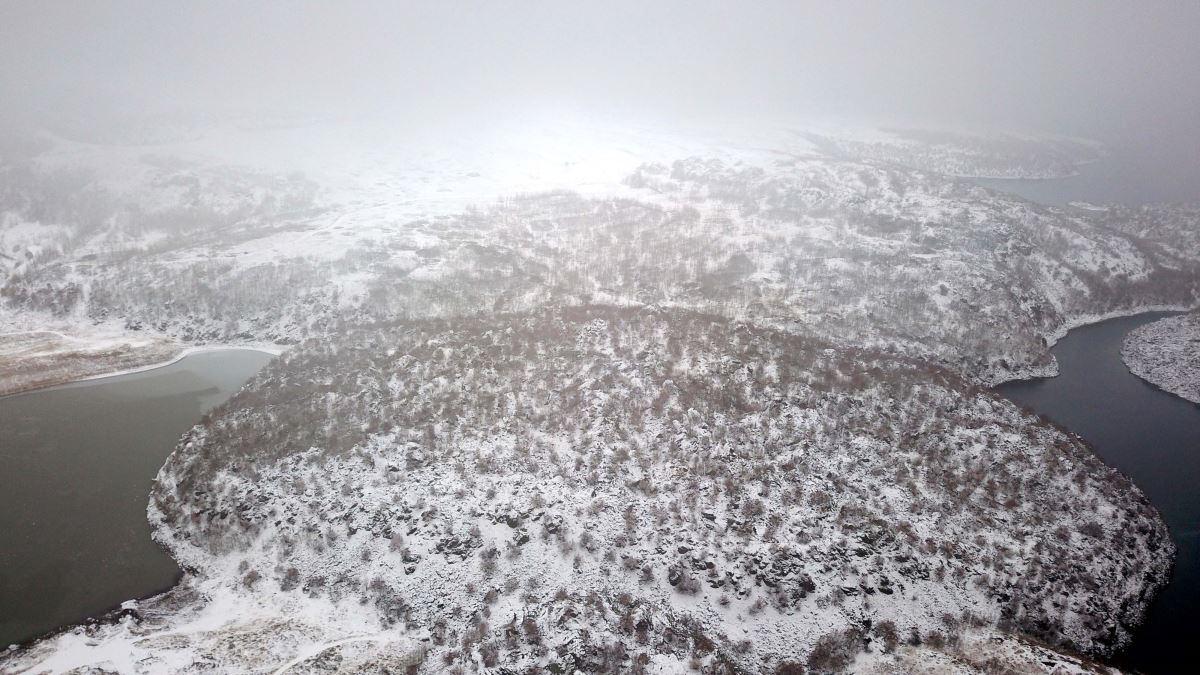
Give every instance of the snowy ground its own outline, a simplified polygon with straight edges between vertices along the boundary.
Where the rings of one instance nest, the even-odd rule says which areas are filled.
[[[352,603],[339,605],[302,596],[254,597],[187,577],[172,591],[143,601],[129,601],[101,622],[75,627],[21,652],[0,653],[0,671],[50,673],[91,672],[90,667],[118,673],[172,673],[211,672],[282,675],[311,672],[310,667],[334,656],[342,672],[389,672],[402,672],[410,663],[420,662],[425,649],[420,639],[396,630],[382,630],[375,621],[365,620]]]

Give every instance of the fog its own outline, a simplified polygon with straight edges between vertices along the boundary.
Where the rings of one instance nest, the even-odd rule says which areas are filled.
[[[1128,150],[1156,173],[1194,193],[1200,181],[1200,2],[847,2],[833,3],[753,2],[299,3],[9,2],[0,5],[0,109],[6,126],[30,126],[63,119],[93,123],[147,113],[249,110],[343,116],[381,116],[409,123],[467,124],[482,118],[583,112],[620,118],[788,123],[809,119],[1045,132],[1095,137]]]

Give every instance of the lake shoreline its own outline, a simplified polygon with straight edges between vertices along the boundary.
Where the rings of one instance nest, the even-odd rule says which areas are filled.
[[[7,650],[19,650],[28,648],[39,642],[76,629],[100,625],[110,625],[119,622],[128,611],[136,612],[137,605],[163,596],[176,590],[189,572],[181,566],[175,579],[170,585],[121,602],[76,621],[68,623],[35,636],[5,645],[0,645],[0,652]],[[164,553],[173,558],[168,550],[163,548]]]
[[[38,383],[31,386],[22,387],[0,394],[0,400],[37,391],[46,391],[99,381],[104,379],[140,373],[162,368],[175,364],[187,357],[196,354],[230,350],[242,350],[257,351],[275,356],[279,356],[287,350],[288,346],[262,342],[248,343],[217,343],[184,347],[165,360],[157,359],[136,365],[115,370],[94,373],[80,377],[76,376],[45,383]],[[58,331],[42,331],[50,334]]]
[[[237,345],[207,345],[190,348],[163,362],[1,398],[0,427],[21,430],[5,440],[4,459],[19,480],[0,493],[0,527],[15,544],[0,557],[0,604],[6,610],[0,618],[0,653],[10,644],[28,646],[55,635],[122,620],[141,605],[175,590],[190,570],[153,536],[147,516],[147,496],[159,471],[181,436],[213,407],[234,394],[279,351]]]
[[[1200,406],[1200,354],[1193,347],[1200,343],[1200,315],[1190,312],[1170,316],[1138,327],[1127,335],[1122,344],[1121,357],[1131,373],[1156,388]]]
[[[196,354],[235,350],[257,351],[275,356],[279,356],[286,351],[286,347],[274,345],[270,343],[218,343],[184,348],[180,353],[167,361],[157,362],[124,370],[92,375],[57,384],[30,390],[23,392],[62,388],[84,383],[88,383],[108,378],[134,374],[150,371],[172,365],[188,357]]]
[[[1051,350],[1072,331],[1117,319],[1133,317],[1153,313],[1184,313],[1200,309],[1200,305],[1192,304],[1164,304],[1160,305],[1150,305],[1101,313],[1081,315],[1065,322],[1059,327],[1043,336],[1047,344],[1047,349]],[[1014,368],[1000,377],[983,383],[984,387],[992,389],[1005,384],[1057,377],[1059,373],[1059,367],[1056,359],[1052,358],[1051,363],[1045,366],[1026,366]]]
[[[1052,377],[1007,382],[992,389],[995,393],[1044,418],[1081,439],[1101,461],[1129,480],[1164,521],[1176,554],[1164,582],[1149,601],[1129,645],[1109,661],[1117,668],[1149,673],[1172,672],[1170,664],[1184,657],[1179,645],[1186,644],[1183,633],[1195,620],[1196,599],[1200,598],[1200,543],[1191,534],[1200,506],[1185,477],[1194,475],[1200,460],[1191,446],[1200,428],[1194,403],[1138,376],[1126,363],[1120,348],[1126,337],[1137,329],[1189,309],[1176,307],[1126,313],[1075,327],[1089,331],[1062,341],[1055,359],[1062,364],[1062,372]]]

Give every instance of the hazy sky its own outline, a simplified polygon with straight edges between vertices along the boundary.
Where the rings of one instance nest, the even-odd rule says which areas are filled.
[[[0,105],[10,119],[54,113],[212,107],[262,107],[344,114],[494,115],[534,108],[713,118],[846,116],[868,121],[1003,127],[1114,137],[1168,139],[1162,147],[1182,158],[1200,154],[1200,1],[883,2],[678,2],[624,1],[354,3],[258,2],[76,2],[0,0]]]

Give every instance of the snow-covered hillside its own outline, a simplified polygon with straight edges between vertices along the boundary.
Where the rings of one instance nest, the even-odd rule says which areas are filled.
[[[1170,568],[1173,549],[1165,528],[1139,491],[1073,437],[946,372],[882,353],[838,346],[702,314],[593,306],[556,312],[499,315],[472,320],[403,322],[305,342],[273,364],[185,438],[159,475],[149,509],[156,536],[190,572],[181,622],[232,595],[281,612],[308,602],[358,608],[351,619],[333,612],[315,642],[371,631],[421,643],[427,669],[504,667],[615,672],[702,667],[713,672],[771,672],[798,659],[815,671],[902,660],[901,643],[952,653],[964,638],[1003,628],[1102,657],[1121,647]],[[130,618],[123,627],[101,629],[78,654],[143,653],[156,631]],[[267,640],[257,648],[267,673],[283,658]]]
[[[1151,206],[1126,219],[1116,210],[1052,210],[923,170],[823,156],[796,135],[704,141],[585,128],[555,129],[512,156],[529,174],[497,173],[487,189],[473,191],[467,164],[444,157],[406,173],[376,155],[321,182],[282,170],[287,157],[277,158],[273,175],[232,166],[206,164],[199,142],[176,149],[188,159],[165,160],[162,153],[65,144],[27,160],[4,205],[11,242],[8,275],[1,291],[9,310],[36,316],[38,326],[66,332],[100,322],[196,342],[298,341],[342,325],[410,317],[448,316],[595,301],[694,308],[927,358],[983,383],[1055,371],[1047,347],[1067,326],[1100,315],[1147,306],[1192,305],[1198,293],[1194,210]],[[571,185],[576,179],[588,192],[504,192],[525,187]],[[607,162],[599,148],[620,148],[620,157]],[[70,182],[62,187],[65,166],[80,166]],[[600,169],[576,169],[595,154]],[[671,152],[702,152],[681,160]],[[418,156],[398,165],[422,166]],[[511,146],[493,140],[496,154]]]
[[[1195,207],[1052,209],[952,178],[962,160],[1036,174],[1088,159],[1089,143],[883,134],[906,152],[886,157],[789,130],[715,137],[583,124],[468,132],[455,143],[361,129],[335,135],[285,123],[174,129],[124,140],[51,137],[4,147],[0,186],[0,334],[0,364],[31,382],[64,364],[44,358],[48,339],[77,353],[104,339],[112,364],[141,365],[152,348],[174,354],[181,344],[276,342],[295,346],[185,437],[158,477],[148,511],[157,536],[188,572],[180,587],[109,618],[0,655],[0,669],[286,672],[417,667],[426,672],[493,668],[602,671],[815,672],[916,672],[933,662],[952,672],[1102,668],[1054,650],[1106,657],[1122,647],[1169,570],[1174,550],[1161,520],[1139,491],[1074,437],[978,387],[1056,369],[1048,347],[1072,325],[1113,312],[1195,303],[1200,294],[1200,254]]]
[[[1131,372],[1166,391],[1193,402],[1200,404],[1200,313],[1194,313],[1165,318],[1139,327],[1131,332],[1125,339],[1122,346],[1122,357]]]

